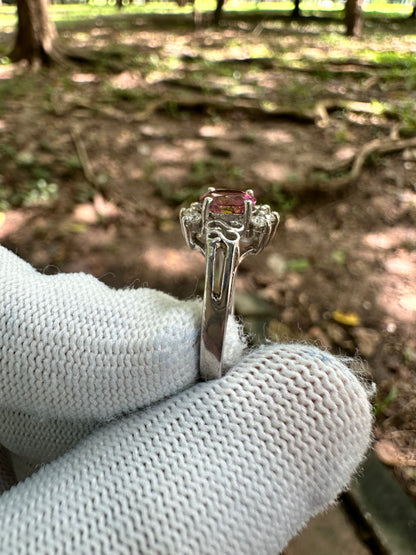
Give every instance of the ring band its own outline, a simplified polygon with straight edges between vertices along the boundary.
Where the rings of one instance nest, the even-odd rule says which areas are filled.
[[[210,188],[201,198],[199,202],[195,202],[188,208],[183,208],[180,213],[180,219],[183,235],[188,246],[202,253],[206,260],[206,267],[200,349],[200,377],[205,380],[219,378],[223,373],[223,352],[228,319],[233,312],[233,303],[236,273],[239,264],[248,255],[257,254],[263,250],[274,236],[279,222],[279,215],[267,205],[256,205],[256,200],[251,190],[243,191]]]

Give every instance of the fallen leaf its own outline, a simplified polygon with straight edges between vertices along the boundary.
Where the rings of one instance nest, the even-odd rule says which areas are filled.
[[[361,321],[361,320],[359,315],[353,312],[343,312],[339,310],[335,310],[332,315],[333,319],[338,323],[349,326],[356,326],[360,325]]]

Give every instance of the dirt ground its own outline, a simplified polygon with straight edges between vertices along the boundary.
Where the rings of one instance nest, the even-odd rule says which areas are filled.
[[[345,41],[340,23],[260,19],[226,20],[220,29],[194,29],[186,19],[180,24],[137,16],[96,19],[81,26],[59,28],[63,44],[89,52],[91,62],[34,73],[7,64],[0,67],[0,242],[46,273],[88,271],[112,287],[153,287],[186,299],[202,292],[205,263],[200,255],[185,248],[178,221],[179,209],[197,198],[210,186],[238,189],[253,188],[260,202],[268,202],[281,213],[282,221],[275,240],[260,256],[247,259],[239,269],[237,307],[242,318],[261,320],[263,333],[272,339],[313,341],[336,353],[352,355],[363,360],[377,384],[375,450],[382,460],[392,466],[409,493],[416,496],[416,283],[416,121],[414,114],[416,95],[415,32],[410,23],[367,22],[364,39]],[[5,53],[12,35],[0,34],[0,51]]]

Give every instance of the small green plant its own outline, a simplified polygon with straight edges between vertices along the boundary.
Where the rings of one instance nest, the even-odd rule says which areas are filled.
[[[335,140],[337,143],[341,143],[341,144],[349,142],[349,134],[347,130],[345,129],[340,129],[335,132]]]
[[[74,155],[70,156],[64,160],[64,165],[69,169],[73,170],[80,169],[82,168],[82,164],[78,156]]]
[[[310,263],[308,259],[304,258],[295,258],[297,259],[292,259],[287,261],[287,269],[293,271],[297,273],[302,273],[306,271],[310,268]]]
[[[203,160],[196,161],[191,167],[189,178],[189,183],[197,187],[205,187],[218,185],[224,188],[242,188],[241,184],[243,181],[243,169],[219,158],[214,157]]]
[[[0,155],[1,155],[8,159],[14,159],[16,155],[16,149],[13,145],[9,144],[5,143],[7,144],[0,144]]]
[[[282,217],[286,216],[289,213],[296,207],[298,203],[298,199],[296,196],[284,191],[279,183],[273,183],[270,188],[267,189],[262,197],[262,202],[264,201],[272,206],[276,209]],[[290,181],[295,182],[298,180],[298,176],[293,174],[289,180]]]
[[[416,362],[416,350],[411,347],[406,347],[404,354],[404,361],[406,365],[407,366],[408,366],[414,362]]]
[[[144,99],[142,91],[135,89],[113,88],[111,92],[112,97],[115,102],[124,101],[132,102],[142,104]]]
[[[197,189],[193,187],[184,186],[179,189],[175,189],[170,183],[163,179],[158,179],[156,182],[156,188],[155,192],[171,205],[175,206],[185,204],[187,205],[191,202],[198,201],[202,194],[206,192],[206,186],[202,186]]]
[[[169,116],[173,118],[177,118],[179,115],[180,111],[179,107],[177,103],[173,101],[167,101],[164,107],[166,112]]]
[[[341,248],[340,248],[333,250],[331,253],[331,257],[334,262],[339,265],[343,265],[346,263],[347,255],[346,251]]]
[[[76,187],[74,193],[74,198],[75,202],[81,204],[91,202],[94,198],[96,191],[92,185],[85,181],[81,181]]]
[[[54,201],[58,198],[58,191],[59,193],[58,185],[54,183],[49,183],[44,179],[39,179],[28,191],[23,193],[22,198],[22,204],[25,206],[36,206],[50,203]]]
[[[49,169],[42,166],[34,165],[31,169],[31,178],[37,182],[40,181],[48,181],[51,177],[51,173]]]
[[[377,397],[375,402],[374,405],[374,412],[375,416],[377,416],[382,413],[385,408],[387,407],[397,398],[398,394],[398,388],[395,386],[393,386],[386,396],[382,398]]]

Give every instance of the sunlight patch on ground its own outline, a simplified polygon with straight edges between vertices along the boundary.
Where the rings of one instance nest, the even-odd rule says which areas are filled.
[[[92,28],[90,32],[91,36],[95,37],[100,36],[111,36],[112,30],[110,27],[102,27],[100,28]]]
[[[0,65],[0,80],[3,80],[10,79],[17,75],[18,72],[16,70],[18,66],[15,64],[11,64],[7,65]]]
[[[153,177],[157,182],[161,182],[169,184],[175,184],[185,182],[188,174],[188,169],[181,167],[168,165],[159,167],[153,172]]]
[[[201,140],[193,139],[183,139],[178,141],[178,145],[161,144],[155,147],[153,150],[151,158],[156,163],[179,163],[195,161],[204,159],[206,155],[205,142]]]
[[[88,44],[90,40],[90,35],[89,33],[81,32],[74,32],[71,38],[74,40],[78,41],[83,44]]]
[[[400,301],[400,305],[406,310],[408,311],[412,311],[416,314],[416,295],[414,294],[410,294],[402,297]]]
[[[346,147],[342,147],[336,151],[335,156],[338,160],[348,160],[353,158],[356,153],[356,148],[351,146],[344,146]]]
[[[379,292],[377,299],[379,304],[383,309],[388,314],[399,322],[416,323],[416,296],[415,292],[416,280],[416,251],[409,252],[402,248],[396,251],[389,257],[384,260],[384,266],[387,273],[383,274],[377,281],[377,288]]]
[[[149,269],[155,272],[159,272],[165,275],[175,277],[187,277],[190,275],[203,275],[205,266],[204,259],[201,254],[186,248],[177,249],[173,248],[155,247],[151,247],[144,253],[143,258],[145,263]]]
[[[214,138],[225,137],[229,131],[224,123],[220,123],[215,125],[204,125],[199,128],[199,136],[207,138]]]
[[[24,223],[27,218],[25,214],[21,212],[12,210],[5,213],[0,213],[2,216],[0,219],[0,241],[5,239],[12,234],[17,232]]]
[[[76,206],[73,213],[73,218],[77,221],[92,224],[97,223],[102,220],[116,217],[120,215],[120,211],[116,205],[104,199],[100,194],[95,195],[93,203],[84,203]]]
[[[164,163],[181,162],[184,158],[182,149],[178,147],[172,145],[166,144],[162,144],[155,147],[152,154],[152,159],[157,163],[163,162]]]
[[[139,72],[132,72],[127,70],[123,72],[110,79],[111,85],[116,88],[128,90],[129,89],[133,89],[143,84],[143,78]]]
[[[395,256],[391,257],[386,260],[384,264],[385,267],[388,272],[397,275],[411,278],[416,276],[416,259],[413,261],[409,254],[407,256],[402,252]]]
[[[288,144],[294,142],[294,138],[292,134],[280,129],[269,129],[264,131],[261,135],[261,137],[271,144],[282,144],[280,143]]]
[[[95,74],[91,73],[74,73],[71,78],[74,83],[89,83],[94,82],[97,80],[97,76]]]
[[[397,280],[397,276],[391,276],[382,280],[380,289],[380,293],[377,298],[378,305],[384,310],[386,314],[393,318],[396,322],[411,323],[416,323],[416,296],[414,293],[414,284],[405,284]]]
[[[363,243],[372,248],[387,249],[399,248],[400,246],[408,244],[409,246],[413,243],[416,248],[416,231],[413,227],[397,226],[397,227],[377,232],[370,233],[364,236]]]
[[[273,182],[282,182],[288,179],[291,170],[288,166],[281,164],[269,161],[262,161],[253,165],[253,170],[256,175],[262,179],[266,181]]]

